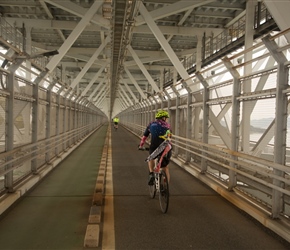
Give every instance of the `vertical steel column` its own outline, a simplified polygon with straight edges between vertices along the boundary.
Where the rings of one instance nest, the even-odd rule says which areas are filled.
[[[136,123],[142,125],[144,123],[145,117],[145,113],[146,112],[142,111],[143,107],[141,104],[142,103],[138,103],[134,106],[136,107],[135,111],[136,117]]]
[[[176,136],[179,136],[180,134],[180,111],[179,107],[180,103],[180,95],[175,86],[175,85],[177,81],[177,73],[176,69],[173,69],[173,83],[171,86],[172,89],[176,96],[176,105],[175,122],[175,131],[173,131]],[[175,139],[177,140],[175,142],[177,146],[174,149],[174,155],[177,156],[178,156],[179,152],[179,139]]]
[[[193,133],[193,137],[195,140],[199,140],[200,123],[199,116],[200,118],[201,108],[200,106],[194,106],[194,122],[193,127],[194,131]]]
[[[84,98],[82,102],[79,104],[81,105],[80,116],[81,116],[79,120],[80,122],[80,127],[83,128],[87,125],[90,124],[86,119],[87,119],[86,113],[87,115],[85,104],[86,106],[86,99]],[[88,128],[87,126],[86,128],[82,135],[80,139],[87,134],[90,130],[89,126]]]
[[[47,74],[49,72],[43,70],[35,80],[33,86],[33,94],[34,100],[32,104],[32,143],[35,144],[38,142],[38,138],[39,120],[39,85],[40,83]],[[38,155],[37,151],[37,147],[36,145],[33,149],[34,153],[32,155],[32,159],[31,164],[32,172],[36,174],[37,172],[38,165],[37,160],[37,155]]]
[[[5,141],[5,151],[8,152],[14,149],[14,96],[15,76],[15,72],[21,63],[20,60],[16,65],[12,65],[9,69],[10,73],[7,78],[7,82],[6,86],[9,93],[6,100],[6,108],[5,106],[6,115],[5,132],[6,130]],[[4,183],[5,187],[8,191],[9,192],[13,192],[13,171],[11,171],[6,174],[5,175]],[[12,164],[8,164],[5,168],[5,170],[8,170],[14,166]],[[7,156],[6,161],[12,160],[12,156]]]
[[[77,130],[76,130],[77,128],[76,123],[77,119],[76,115],[77,116],[76,114],[77,110],[77,105],[75,101],[73,100],[71,100],[72,106],[72,127],[71,132],[73,129],[73,133],[72,144],[75,144],[76,142],[76,138]]]
[[[91,123],[89,115],[91,112],[88,107],[87,108],[88,103],[86,99],[85,98],[81,104],[80,114],[81,116],[79,120],[80,120],[80,127],[84,128],[85,126],[86,128],[84,133],[86,134],[90,132],[89,131],[93,130],[92,121]],[[90,126],[87,126],[88,125]]]
[[[177,95],[176,98],[176,105],[175,122],[175,134],[176,136],[180,136],[180,108],[179,109],[180,103],[180,95]],[[179,143],[179,139],[176,139],[176,144],[177,146],[174,151],[175,152],[175,156],[177,156],[179,153],[179,148],[180,144]]]
[[[155,115],[157,111],[158,110],[158,106],[157,101],[154,97],[153,95],[153,97],[155,101],[154,107],[155,107]],[[155,117],[155,116],[154,114],[154,119]]]
[[[186,137],[187,139],[191,139],[192,137],[192,106],[191,108],[192,100],[192,93],[188,91],[187,104],[187,113],[186,130]],[[186,147],[186,152],[185,160],[188,164],[191,160],[191,153],[187,151],[190,149],[188,145]]]
[[[68,134],[67,132],[68,137],[70,137],[69,141],[68,139],[67,142],[67,149],[72,144],[73,138],[72,139],[73,133],[70,132],[73,130],[73,126],[72,122],[73,120],[72,105],[72,101],[70,99],[66,99],[67,105],[67,111],[68,113],[67,120],[68,124],[67,129]]]
[[[30,27],[25,27],[26,33],[26,39],[25,37],[26,44],[25,46],[26,52],[29,56],[30,55],[32,54],[32,42],[31,33],[32,27],[28,26]],[[25,71],[26,79],[31,80],[31,72],[28,70]],[[26,67],[29,69],[31,69],[31,62],[30,60],[26,60]]]
[[[149,122],[151,118],[150,107],[150,106],[149,102],[144,102],[144,104],[146,108],[146,123],[144,124],[145,126],[148,125]]]
[[[133,108],[133,113],[134,117],[132,121],[133,123],[133,125],[138,124],[142,125],[142,119],[143,115],[141,109],[140,107],[139,109],[139,103],[137,104],[135,104]],[[125,125],[126,126],[131,126],[130,122],[128,121],[130,121],[130,117],[129,112],[131,111],[127,110],[129,111],[125,111],[126,115],[127,121]],[[139,128],[137,130],[139,133]]]
[[[152,112],[153,107],[150,101],[149,100],[148,98],[146,102],[147,106],[147,113],[148,111],[147,119],[147,123],[146,126],[152,119],[152,114],[153,110]]]
[[[60,138],[60,125],[61,127],[60,120],[60,108],[61,110],[60,101],[60,94],[57,94],[56,97],[56,137],[58,141]],[[55,155],[58,156],[61,145],[60,143],[57,143],[55,146]],[[64,144],[62,143],[62,150],[66,149],[65,148]],[[65,132],[65,127],[63,127],[63,135]],[[63,123],[62,126],[64,126]],[[64,141],[63,139],[62,141]],[[65,112],[65,109],[64,110]]]
[[[163,88],[164,78],[163,71],[160,70],[160,79],[159,84],[160,82],[159,87],[160,91],[159,96],[161,100],[161,109],[164,109],[164,95],[163,97],[164,92]]]
[[[77,137],[77,141],[79,141],[81,137],[82,133],[82,130],[79,128],[81,128],[82,114],[81,114],[82,109],[81,105],[82,106],[80,102],[76,102],[77,106],[77,110],[76,123],[78,133]]]
[[[68,130],[67,128],[69,125],[69,109],[67,107],[67,99],[65,98],[63,98],[63,129],[62,137],[63,137],[62,143],[63,147],[63,150],[66,150],[68,143],[66,136]],[[58,103],[60,108],[61,101],[60,103],[60,93],[58,93],[59,101]],[[58,155],[59,151],[58,153],[57,151],[57,157]]]
[[[83,129],[83,113],[84,115],[83,110],[84,112],[83,107],[83,99],[81,99],[81,101],[80,99],[78,103],[77,101],[78,108],[77,113],[77,130],[79,131],[78,134],[77,141],[79,141],[86,132]]]
[[[202,48],[203,36],[199,35],[197,35],[197,40],[196,55],[196,71],[200,71],[201,70],[202,58]]]
[[[233,65],[228,58],[224,58],[223,61],[226,67],[229,71],[233,77],[233,81],[232,102],[232,112],[231,133],[231,147],[230,149],[234,151],[238,151],[239,141],[239,129],[240,107],[240,102],[237,98],[240,94],[241,89],[240,82],[239,78],[240,76],[236,69],[233,68]],[[230,168],[229,173],[229,180],[228,189],[231,190],[236,186],[237,182],[236,172]],[[236,164],[232,162],[230,162],[230,167],[235,169],[236,168]],[[234,161],[238,159],[238,157],[232,154],[231,159]]]
[[[171,108],[171,98],[169,94],[166,89],[164,89],[164,93],[167,97],[167,110],[168,108],[169,117],[173,116],[172,115]]]
[[[46,146],[45,160],[47,164],[50,160],[51,149],[51,140],[50,142],[51,134],[51,118],[52,100],[52,93],[51,89],[48,89],[47,92],[47,100],[48,104],[46,106],[46,140],[50,141],[47,143],[50,144],[50,145]]]
[[[52,90],[55,85],[58,82],[54,81],[53,81],[47,89],[47,98],[48,104],[47,108],[50,110],[45,114],[47,115],[46,120],[47,125],[46,126],[46,138],[48,139],[50,139],[51,135],[51,128],[52,116],[51,111],[53,107],[52,104]],[[60,146],[59,145],[55,146],[55,148],[53,151],[53,145],[55,145],[55,142],[54,144],[49,140],[50,146],[47,147],[48,153],[47,151],[46,158],[46,162],[49,162],[51,157],[51,155],[52,152],[56,153],[56,148]],[[59,129],[59,124],[58,126],[59,118],[56,114],[56,131]],[[57,131],[56,134],[56,139],[57,141],[58,137]],[[55,109],[58,110],[58,108]],[[54,157],[54,155],[53,155],[52,157]]]
[[[208,103],[209,99],[209,93],[208,84],[202,75],[198,72],[195,74],[202,84],[204,88],[203,93],[203,116],[202,135],[202,142],[208,144],[209,124],[209,107]],[[204,152],[202,152],[201,167],[201,173],[205,173],[207,169],[207,161],[205,158],[207,154]],[[207,148],[204,148],[205,151],[207,151]],[[198,119],[198,117],[195,117],[195,119]]]
[[[271,37],[270,34],[264,38],[262,40],[269,51],[278,64],[277,78],[276,91],[276,106],[275,125],[274,152],[274,162],[280,164],[285,165],[286,149],[286,143],[287,121],[287,108],[288,102],[286,94],[282,92],[288,87],[289,80],[288,77],[288,69],[285,65],[287,59],[283,53],[284,52],[279,51],[279,47]],[[272,218],[279,218],[279,213],[284,210],[284,199],[283,195],[280,191],[273,189],[272,194]],[[276,187],[284,188],[285,183],[281,181],[274,178],[273,183]],[[272,173],[278,177],[284,177],[285,172],[281,170],[274,169]]]
[[[140,120],[140,124],[146,126],[147,118],[146,118],[147,116],[146,107],[143,102],[141,106],[140,104],[140,112],[142,115],[140,116],[141,122]]]
[[[241,103],[243,107],[242,110],[242,119],[241,132],[242,136],[241,137],[241,141],[242,151],[246,153],[248,153],[250,149],[250,126],[251,106],[254,105],[250,102],[245,101]],[[254,31],[253,27],[255,14],[255,7],[257,3],[257,1],[256,0],[252,1],[247,1],[246,6],[246,16],[245,45],[245,49],[248,50],[253,44],[254,35]],[[243,86],[243,93],[250,93],[251,91],[251,80],[249,79],[244,81]],[[252,71],[252,64],[246,64],[244,67],[244,71],[246,75],[250,74]],[[253,51],[251,50],[245,54],[245,60],[246,62],[251,60]]]
[[[74,144],[76,144],[79,138],[80,131],[79,128],[78,124],[79,122],[79,103],[74,100],[74,107],[75,105],[74,114],[74,127],[75,131]]]

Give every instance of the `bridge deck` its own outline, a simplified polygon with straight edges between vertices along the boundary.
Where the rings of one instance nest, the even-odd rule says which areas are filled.
[[[144,160],[149,152],[137,151],[139,139],[120,126],[118,131],[111,130],[111,144],[109,144],[108,156],[112,155],[112,159],[107,159],[112,168],[111,175],[113,181],[107,181],[106,185],[107,191],[112,189],[112,195],[106,193],[102,210],[102,220],[100,228],[100,246],[91,249],[223,249],[290,249],[290,244],[266,229],[220,196],[211,189],[176,165],[171,162],[170,201],[168,214],[161,214],[157,197],[153,201],[149,196],[147,183],[148,171],[147,166]],[[1,216],[0,225],[0,249],[71,249],[84,249],[84,242],[93,195],[108,127],[104,126],[88,139],[21,200]],[[109,217],[108,211],[112,211],[114,216]]]

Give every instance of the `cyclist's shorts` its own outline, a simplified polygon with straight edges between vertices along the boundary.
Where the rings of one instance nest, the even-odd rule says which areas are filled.
[[[160,145],[161,144],[155,145],[151,143],[149,150],[149,155],[151,155]],[[157,154],[154,158],[155,160],[163,151],[164,150],[160,151],[161,152]]]
[[[170,164],[170,160],[172,153],[172,148],[163,158],[161,165],[161,168],[168,166],[169,162]]]
[[[115,125],[118,125],[118,122],[114,122]]]

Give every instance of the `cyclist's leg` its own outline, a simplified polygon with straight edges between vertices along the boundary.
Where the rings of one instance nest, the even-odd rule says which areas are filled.
[[[151,160],[148,162],[148,166],[150,174],[152,172],[153,172],[155,164],[155,160],[153,160],[155,159]]]
[[[154,183],[154,179],[155,179],[154,175],[155,159],[153,159],[149,161],[148,162],[149,176],[148,185],[153,185]],[[157,148],[155,147],[151,144],[149,150],[149,155],[151,155],[153,151]]]
[[[155,159],[151,159],[153,160],[148,161],[148,165],[149,171],[150,173],[154,171],[155,163]],[[149,148],[149,155],[151,155],[155,150],[158,146],[154,145],[151,144]]]
[[[172,149],[171,144],[170,146],[166,147],[161,156],[162,160],[162,165],[161,163],[162,168],[165,172],[167,176],[168,184],[170,180],[170,176],[168,164],[169,164],[172,153]]]
[[[155,160],[151,160],[148,162],[149,174],[148,185],[153,185],[154,183],[154,179],[155,179],[153,171],[154,171]]]
[[[167,166],[162,168],[162,170],[164,170],[166,174],[168,182],[169,184],[170,178],[170,174],[168,164]]]

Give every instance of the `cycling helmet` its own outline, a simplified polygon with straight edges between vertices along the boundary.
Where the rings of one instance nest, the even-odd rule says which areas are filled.
[[[160,119],[164,117],[169,118],[169,115],[167,111],[163,110],[158,110],[160,111],[157,111],[155,118],[158,119]]]

